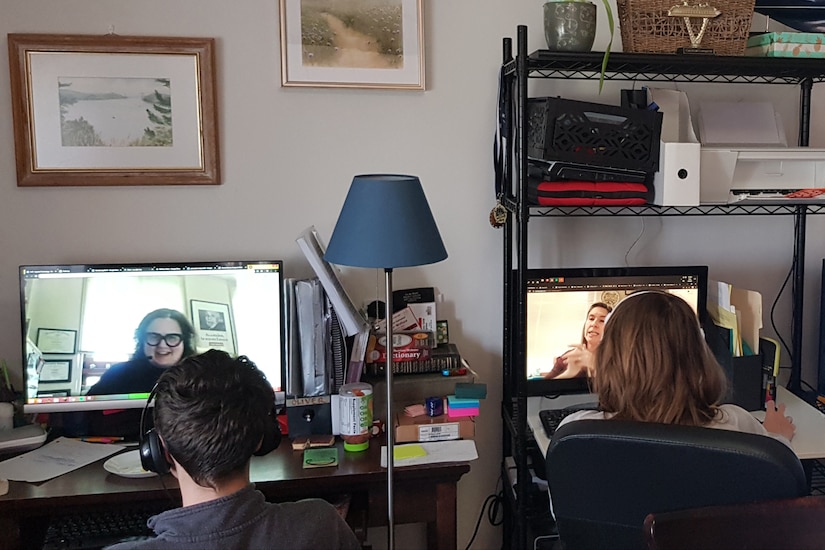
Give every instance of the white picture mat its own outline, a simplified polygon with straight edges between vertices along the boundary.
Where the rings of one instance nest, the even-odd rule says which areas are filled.
[[[73,169],[116,169],[129,170],[152,169],[199,169],[203,167],[198,59],[197,54],[156,54],[41,52],[28,52],[27,61],[30,76],[29,91],[32,108],[34,170]],[[171,82],[171,96],[174,138],[172,147],[63,147],[61,143],[60,106],[58,81],[60,77],[135,78],[168,78]]]

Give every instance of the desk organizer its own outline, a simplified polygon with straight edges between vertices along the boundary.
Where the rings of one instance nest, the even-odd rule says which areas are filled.
[[[653,173],[658,170],[659,158],[659,145],[662,121],[662,114],[658,112],[550,97],[528,99],[527,108],[528,156],[537,159],[616,168]]]
[[[825,34],[820,33],[772,32],[754,36],[748,39],[744,55],[751,56],[778,57],[819,58],[825,57]]]
[[[675,5],[681,4],[672,0],[617,0],[618,18],[624,52],[675,53],[678,49],[691,47],[690,38],[682,17],[668,16],[668,11]],[[710,4],[722,13],[717,17],[710,19],[701,44],[702,48],[712,48],[717,55],[743,55],[750,29],[756,0],[716,0]],[[692,18],[691,22],[696,33],[702,23],[702,19]]]

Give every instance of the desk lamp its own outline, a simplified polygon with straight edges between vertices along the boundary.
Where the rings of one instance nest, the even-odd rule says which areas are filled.
[[[393,475],[393,426],[392,385],[393,363],[392,296],[392,274],[394,268],[432,264],[445,259],[447,254],[418,177],[407,175],[373,174],[354,177],[326,251],[325,258],[329,263],[366,268],[383,268],[385,275],[386,317],[386,407],[388,539],[388,548],[392,550],[394,546]]]

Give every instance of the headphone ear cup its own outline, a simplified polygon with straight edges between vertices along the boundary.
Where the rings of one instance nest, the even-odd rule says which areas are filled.
[[[272,421],[267,423],[259,449],[253,453],[256,456],[263,456],[276,449],[281,442],[282,436],[276,413],[273,409],[268,416]]]
[[[165,450],[162,442],[159,436],[155,430],[151,428],[144,436],[140,444],[139,450],[141,463],[144,470],[150,471],[162,475],[170,472],[171,465],[166,458]]]

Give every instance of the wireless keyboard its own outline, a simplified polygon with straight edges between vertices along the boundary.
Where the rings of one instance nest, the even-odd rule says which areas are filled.
[[[583,410],[595,410],[598,408],[596,403],[585,403],[587,404],[575,405],[559,409],[545,409],[539,411],[539,416],[544,430],[548,438],[552,437],[562,420],[571,414]]]
[[[43,546],[43,550],[73,549],[97,549],[119,542],[154,538],[154,533],[147,527],[147,521],[150,517],[173,507],[168,503],[155,503],[144,505],[92,511],[51,517],[46,533]]]

